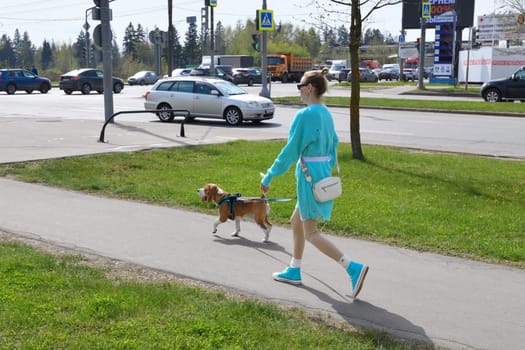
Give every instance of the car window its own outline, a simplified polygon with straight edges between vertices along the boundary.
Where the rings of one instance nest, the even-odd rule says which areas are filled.
[[[103,78],[103,72],[98,70],[96,72],[96,76],[100,78]]]
[[[30,73],[32,72],[27,71],[23,71],[22,73],[24,77],[30,78],[34,78],[35,77],[34,74]]]
[[[204,83],[200,83],[198,82],[196,83],[195,84],[195,92],[199,94],[204,94],[208,95],[211,94],[212,88],[210,85]]]
[[[171,88],[174,83],[173,81],[165,81],[167,82],[163,82],[157,86],[156,90],[159,91],[170,91]]]
[[[227,95],[237,95],[246,94],[247,92],[235,85],[231,83],[224,81],[225,82],[220,82],[214,83],[215,86],[222,94]]]
[[[525,70],[521,70],[517,72],[515,76],[516,76],[517,79],[521,80],[525,80]]]
[[[171,88],[170,90],[172,91],[185,92],[192,93],[193,91],[193,85],[194,85],[193,81],[177,81]]]

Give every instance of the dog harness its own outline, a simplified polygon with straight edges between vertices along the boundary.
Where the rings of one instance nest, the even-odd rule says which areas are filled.
[[[230,194],[222,198],[217,204],[218,208],[222,205],[227,202],[229,203],[230,212],[229,217],[230,220],[234,220],[235,216],[234,208],[237,200],[241,195],[240,193],[235,193],[237,194]]]

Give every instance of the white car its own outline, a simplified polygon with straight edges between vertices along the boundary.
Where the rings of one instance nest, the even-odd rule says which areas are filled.
[[[232,83],[221,79],[206,77],[187,76],[164,79],[157,82],[150,90],[146,92],[144,105],[146,110],[160,110],[179,109],[188,110],[191,118],[205,118],[224,119],[228,125],[235,126],[240,125],[244,121],[250,121],[256,123],[273,118],[275,108],[273,103],[270,99],[256,95],[250,94]],[[156,114],[160,120],[164,122],[173,121],[174,113],[167,111],[160,111]]]

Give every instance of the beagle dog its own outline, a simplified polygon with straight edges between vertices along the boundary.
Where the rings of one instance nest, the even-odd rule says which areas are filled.
[[[268,242],[270,233],[272,226],[268,219],[270,208],[264,197],[251,199],[247,198],[241,198],[237,195],[223,191],[220,187],[212,183],[210,183],[197,190],[203,202],[215,202],[219,208],[219,216],[213,225],[213,235],[217,232],[217,225],[225,222],[229,219],[235,221],[235,230],[231,236],[238,236],[240,232],[240,219],[251,218],[263,229],[264,235],[263,242]]]

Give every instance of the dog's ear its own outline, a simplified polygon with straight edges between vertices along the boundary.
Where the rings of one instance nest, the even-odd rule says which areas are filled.
[[[210,202],[214,200],[216,198],[218,190],[217,191],[217,186],[213,184],[209,184],[205,186],[205,192],[207,199],[208,202]]]

